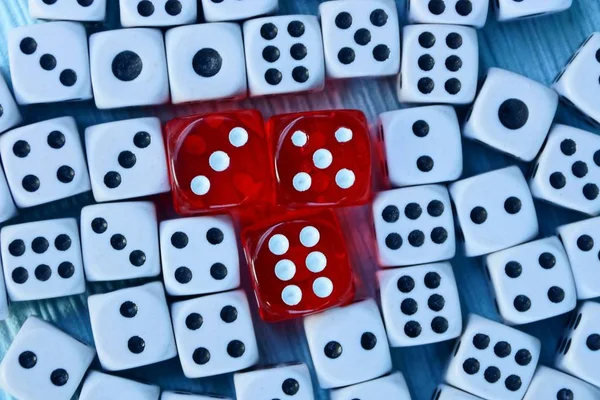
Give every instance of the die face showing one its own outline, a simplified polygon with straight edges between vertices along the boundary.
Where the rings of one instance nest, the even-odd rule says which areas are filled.
[[[543,145],[555,115],[558,105],[558,96],[555,91],[535,81],[512,72],[496,68],[490,68],[486,79],[476,99],[472,110],[464,126],[463,132],[466,137],[528,162],[534,159]]]
[[[398,97],[400,102],[413,103],[435,103],[464,104],[471,103],[474,99],[476,94],[479,68],[479,54],[477,34],[475,29],[469,27],[450,25],[410,25],[403,28],[403,46],[401,74],[398,79]]]
[[[231,399],[219,396],[211,396],[195,395],[190,393],[182,392],[170,392],[164,391],[161,396],[161,400],[214,400],[218,399],[223,400],[231,400]]]
[[[240,26],[234,23],[210,23],[174,28],[166,32],[165,38],[167,59],[172,100],[173,104],[220,99],[240,99],[245,97],[247,92],[246,70],[242,34]],[[219,37],[218,41],[210,40]]]
[[[71,399],[83,378],[85,373],[95,356],[94,350],[61,331],[50,324],[35,317],[29,317],[24,323],[5,355],[0,365],[0,386],[7,393],[17,398],[25,400],[43,399],[52,400],[67,400]]]
[[[0,167],[0,223],[8,220],[17,215],[17,210],[5,176],[4,171]]]
[[[569,312],[576,307],[577,295],[571,267],[564,248],[557,237],[549,237],[490,254],[486,258],[486,266],[500,314],[508,324],[515,325],[533,322],[549,318]]]
[[[159,400],[160,387],[141,383],[127,379],[110,375],[95,371],[91,371],[85,379],[79,399],[82,400],[103,400],[109,398],[117,399],[140,400]]]
[[[518,2],[514,0],[494,0],[494,5],[497,21],[507,21],[511,20],[538,16],[542,14],[548,14],[560,12],[566,10],[572,6],[572,0],[548,0],[541,2]]]
[[[434,393],[432,399],[435,400],[481,400],[481,398],[462,391],[445,384],[440,384]]]
[[[13,301],[22,301],[52,298],[79,294],[85,292],[85,281],[78,228],[76,219],[68,218],[34,222],[3,227],[0,233],[2,260],[4,268],[4,276],[9,297]]]
[[[158,236],[158,226],[155,206],[150,202],[125,202],[121,203],[99,204],[84,207],[81,212],[81,236],[86,279],[90,281],[109,281],[159,276],[161,269]]]
[[[600,390],[578,379],[563,373],[544,366],[540,365],[535,374],[528,390],[523,400],[552,399],[568,399],[595,400],[600,399]]]
[[[325,82],[325,70],[321,30],[317,16],[301,15],[285,15],[259,18],[247,21],[243,24],[244,42],[250,96],[258,96],[298,92],[311,92],[323,90]]]
[[[245,0],[241,1],[237,0],[201,0],[204,17],[207,22],[226,21],[232,21],[243,20],[262,15],[277,13],[279,7],[278,0],[265,0],[251,1]]]
[[[470,0],[448,0],[444,1],[436,0],[409,0],[407,3],[408,13],[408,17],[411,23],[443,24],[466,25],[482,28],[485,25],[489,8],[489,2]]]
[[[196,0],[119,0],[120,12],[120,18],[122,27],[134,27],[141,26],[162,27],[196,23],[198,11]]]
[[[193,295],[219,292],[237,288],[240,284],[238,243],[231,218],[227,216],[217,216],[213,217],[197,217],[171,220],[160,222],[160,240],[164,282],[168,293],[173,296]]]
[[[237,399],[241,400],[271,399],[292,397],[295,400],[314,400],[313,388],[308,367],[304,364],[288,364],[242,373],[237,373],[233,376]]]
[[[162,283],[158,282],[153,282],[141,286],[123,289],[108,293],[93,295],[88,298],[88,305],[93,335],[100,362],[103,368],[108,371],[118,371],[152,364],[173,358],[177,353],[169,312]]]
[[[331,309],[319,314],[309,316],[304,319],[304,326],[312,359],[321,388],[326,389],[351,385],[376,378],[390,372],[392,367],[390,353],[383,323],[377,306],[374,300],[370,299],[342,307]]]
[[[92,87],[90,78],[87,35],[83,25],[73,22],[49,22],[47,23],[28,25],[12,29],[8,36],[8,50],[11,75],[16,100],[21,105],[78,100],[88,100],[92,98]]]
[[[0,74],[0,133],[1,133],[13,127],[21,122],[22,118],[19,109],[7,84],[2,76]]]
[[[400,371],[390,375],[363,383],[332,391],[331,396],[332,400],[354,400],[358,399],[363,400],[393,399],[402,400],[409,400],[411,399],[405,379]]]
[[[184,374],[187,378],[199,378],[232,372],[247,368],[257,363],[259,359],[258,348],[248,302],[243,290],[237,290],[193,299],[175,303],[171,307],[173,322],[179,355]]]
[[[163,35],[159,29],[139,28],[106,31],[90,35],[90,54],[91,74],[96,107],[100,109],[107,109],[123,107],[157,105],[169,102],[169,88],[168,75]]]
[[[517,330],[487,319],[474,315],[470,315],[465,331],[456,346],[446,372],[445,381],[449,384],[457,388],[489,400],[507,400],[522,399],[531,381],[539,358],[541,345],[538,339]]]
[[[95,22],[104,21],[106,14],[107,0],[64,0],[60,1],[38,0],[28,0],[29,12],[32,18],[48,20],[67,20],[72,21]]]
[[[458,181],[449,186],[449,191],[456,209],[456,214],[464,239],[465,252],[468,257],[473,257],[501,250],[533,239],[538,234],[538,223],[533,201],[523,174],[517,166],[511,166]]]
[[[394,0],[377,0],[366,2],[359,0],[335,0],[320,3],[319,10],[323,32],[325,58],[327,77],[334,78],[382,77],[398,74],[400,65],[400,35],[397,9]]]
[[[463,167],[463,158],[460,128],[455,110],[449,106],[427,106],[387,112],[380,115],[379,120],[380,129],[383,135],[384,147],[387,165],[387,176],[392,186],[397,187],[453,181],[460,177]]]

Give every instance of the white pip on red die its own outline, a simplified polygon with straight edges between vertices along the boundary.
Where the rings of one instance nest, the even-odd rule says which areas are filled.
[[[22,400],[70,400],[73,396],[95,356],[95,351],[47,322],[32,316],[27,319],[17,334],[0,364],[0,387],[8,394]]]
[[[457,389],[445,384],[440,384],[434,392],[432,399],[435,400],[483,400],[479,397],[477,397],[470,394]]]
[[[262,15],[270,14],[274,14],[278,11],[279,5],[279,0],[256,0],[252,1],[246,0],[201,0],[204,17],[207,22],[228,21],[232,21],[243,20]]]
[[[49,22],[38,24],[28,25],[12,29],[8,35],[8,46],[9,62],[13,86],[17,102],[21,105],[79,100],[88,100],[92,98],[92,87],[90,77],[87,34],[83,25],[73,22]]]
[[[87,281],[107,281],[131,279],[158,276],[161,271],[158,236],[158,226],[156,208],[152,202],[123,202],[119,203],[99,204],[84,207],[81,211],[81,236],[84,264]]]
[[[164,391],[161,396],[161,400],[232,400],[221,396],[211,396],[197,395],[185,392],[178,391],[176,392],[170,392]]]
[[[119,3],[121,25],[126,28],[139,26],[162,27],[196,23],[198,11],[197,4],[197,0],[120,0]]]
[[[472,0],[407,0],[408,16],[410,23],[444,24],[465,25],[481,28],[485,25],[489,8],[489,2],[484,1]]]
[[[507,21],[550,14],[564,11],[571,7],[572,3],[572,0],[560,0],[530,1],[504,0],[494,0],[494,5],[497,21]]]
[[[383,137],[388,179],[392,186],[399,187],[453,181],[459,178],[463,169],[463,158],[460,128],[455,110],[450,106],[426,106],[399,110],[382,113],[379,117],[380,121],[380,127]]]
[[[398,74],[400,66],[400,37],[398,15],[395,2],[391,0],[374,0],[366,2],[361,0],[334,0],[321,3],[319,9],[323,33],[325,60],[327,76],[333,78],[382,77]]]
[[[585,382],[572,376],[541,365],[540,365],[535,374],[528,390],[523,400],[555,399],[562,400],[596,400],[600,399],[600,390]]]
[[[312,359],[319,383],[321,388],[326,389],[351,385],[373,379],[389,373],[392,367],[389,347],[383,322],[376,303],[372,298],[346,306],[330,309],[319,314],[304,317],[304,327]]]
[[[85,292],[85,281],[78,227],[75,219],[67,218],[33,222],[16,225],[4,226],[0,232],[2,263],[4,267],[4,275],[8,294],[11,301],[24,301],[59,297],[79,294]]]
[[[393,374],[349,387],[333,390],[331,393],[331,400],[378,400],[383,399],[406,400],[411,400],[410,394],[404,377],[400,371]]]
[[[170,186],[166,161],[166,154],[163,140],[160,119],[152,117],[111,122],[88,127],[85,132],[86,151],[89,165],[91,185],[95,200],[101,202],[126,199],[158,194],[170,191]]]
[[[299,363],[274,366],[247,372],[234,374],[234,382],[236,394],[238,400],[272,399],[286,398],[292,398],[295,400],[315,400],[309,369],[305,364]]]
[[[22,119],[19,109],[7,84],[1,74],[0,76],[0,133],[1,133],[21,123]]]
[[[522,399],[530,383],[536,368],[540,354],[541,344],[537,338],[496,322],[472,314],[469,317],[467,325],[452,354],[445,376],[445,381],[452,386],[488,400],[518,400]]]
[[[90,371],[85,380],[78,400],[97,400],[116,399],[139,400],[159,400],[160,388],[157,386],[141,383],[131,380],[95,371]]]
[[[448,190],[443,185],[429,185],[391,190],[378,193],[373,202],[373,217],[380,265],[386,267],[411,265],[450,259],[455,256],[456,246],[454,223]]]
[[[0,166],[0,222],[6,221],[17,215],[17,210],[3,170]]]
[[[30,17],[47,20],[66,20],[71,21],[94,22],[104,21],[106,16],[107,0],[29,0],[28,2]]]
[[[479,54],[477,34],[475,28],[453,25],[425,24],[405,26],[403,32],[403,43],[401,72],[398,78],[398,97],[400,102],[407,103],[435,103],[464,104],[471,103],[476,96],[479,66]]]
[[[164,41],[162,32],[157,29],[143,28],[134,28],[105,31],[93,34],[89,37],[91,76],[94,92],[94,99],[97,108],[102,109],[137,106],[159,105],[169,102],[169,84]]]
[[[158,282],[153,282],[141,286],[126,288],[107,293],[93,295],[88,298],[88,305],[93,335],[99,360],[103,368],[108,371],[118,371],[152,364],[173,358],[177,353],[170,316],[162,283]]]
[[[456,210],[456,214],[464,240],[465,253],[469,258],[501,250],[533,239],[538,234],[538,221],[532,198],[526,181],[520,169],[516,165],[485,173],[453,183],[448,187]]]
[[[257,363],[259,359],[258,348],[248,301],[243,290],[236,290],[174,303],[171,306],[172,317],[179,356],[184,375],[189,378],[198,378],[222,374],[245,369]]]

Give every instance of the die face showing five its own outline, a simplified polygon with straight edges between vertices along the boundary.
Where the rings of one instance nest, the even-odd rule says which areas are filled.
[[[331,396],[332,400],[353,400],[357,399],[366,400],[389,399],[406,400],[411,399],[406,382],[401,372],[397,372],[390,375],[360,384],[332,391]]]
[[[271,399],[292,397],[295,400],[314,400],[313,388],[308,367],[304,364],[288,364],[242,373],[237,373],[233,376],[237,399],[241,400]]]
[[[226,21],[232,21],[243,20],[262,15],[269,14],[273,14],[277,12],[279,7],[278,0],[260,0],[256,1],[223,0],[219,1],[209,0],[201,0],[204,17],[207,22]]]
[[[377,306],[374,300],[370,299],[342,307],[331,309],[319,314],[309,316],[304,319],[304,326],[312,359],[320,386],[324,389],[346,386],[362,382],[379,377],[390,372],[392,367],[390,353],[383,323]]]
[[[4,171],[0,167],[0,223],[8,220],[17,215],[17,210],[5,176]]]
[[[537,16],[541,14],[549,14],[564,11],[571,7],[572,3],[572,0],[547,0],[543,2],[517,2],[513,0],[494,0],[494,5],[497,21],[507,21],[511,20]]]
[[[394,0],[378,0],[367,2],[359,0],[334,0],[321,3],[319,9],[323,33],[325,59],[327,76],[331,78],[348,78],[388,76],[397,74],[400,66],[400,44],[398,15]]]
[[[0,365],[0,386],[7,393],[17,398],[25,400],[41,399],[54,400],[67,400],[71,399],[83,378],[85,373],[95,356],[94,350],[73,338],[46,322],[34,317],[29,317],[24,323],[5,355]]]
[[[196,395],[184,392],[170,392],[164,391],[161,396],[161,400],[218,400],[216,399],[223,400],[232,400],[221,396],[210,396]]]
[[[474,315],[470,315],[466,329],[456,346],[446,372],[445,381],[449,384],[457,388],[489,400],[507,400],[522,399],[533,377],[539,357],[541,345],[538,339],[517,330],[487,319]]]
[[[136,287],[127,288],[104,294],[93,295],[88,298],[88,305],[93,335],[100,362],[103,368],[108,371],[118,371],[147,365],[170,359],[176,356],[177,352],[168,308],[162,283],[154,282]]]
[[[1,133],[13,127],[21,122],[22,118],[19,109],[7,84],[2,76],[0,74],[0,133]]]
[[[528,390],[523,400],[550,399],[567,399],[596,400],[600,398],[600,390],[576,378],[544,366],[540,365],[535,374]]]
[[[109,398],[135,400],[159,400],[160,387],[141,383],[127,379],[110,375],[95,371],[91,371],[86,378],[83,384],[79,400],[103,400]]]
[[[120,12],[120,18],[122,27],[134,27],[141,26],[162,27],[189,24],[196,22],[198,11],[196,0],[119,0]]]
[[[437,400],[481,400],[481,398],[462,391],[445,384],[440,384],[434,393],[432,399]]]
[[[468,257],[473,257],[501,250],[533,239],[538,234],[538,223],[533,201],[523,174],[517,166],[511,166],[458,181],[449,185],[449,191],[456,209],[456,214],[465,242],[465,252]]]
[[[211,376],[236,371],[247,368],[257,363],[259,359],[258,348],[247,298],[242,290],[237,290],[193,299],[175,303],[171,307],[173,322],[179,355],[184,374],[187,378],[197,378]]]
[[[489,2],[470,0],[449,0],[444,1],[436,0],[410,0],[407,2],[408,12],[408,17],[411,23],[445,24],[466,25],[482,28],[485,25],[489,8]]]
[[[38,0],[29,0],[28,4],[31,17],[46,20],[67,20],[72,21],[95,22],[104,21],[106,14],[107,0],[67,0],[60,1]]]

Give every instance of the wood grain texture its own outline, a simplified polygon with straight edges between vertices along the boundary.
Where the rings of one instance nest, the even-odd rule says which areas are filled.
[[[586,36],[600,27],[600,3],[596,0],[575,0],[572,9],[559,15],[499,25],[490,19],[486,27],[479,34],[482,75],[492,65],[523,74],[546,84],[550,83]],[[96,110],[91,102],[27,107],[22,110],[28,123],[66,115],[73,115],[81,128],[103,122],[152,115],[158,116],[164,121],[174,117],[200,112],[253,107],[260,109],[267,117],[275,113],[332,108],[356,108],[364,111],[373,124],[380,112],[402,108],[395,96],[395,79],[331,81],[325,92],[317,94],[250,100],[240,102],[103,111]],[[10,318],[0,324],[0,357],[4,354],[21,325],[29,315],[37,315],[54,323],[77,338],[89,344],[93,344],[85,295],[55,300],[12,304]],[[429,399],[442,375],[453,341],[434,345],[392,350],[394,367],[405,374],[414,400]],[[268,325],[260,321],[254,313],[261,356],[261,365],[301,360],[312,366],[300,320],[286,323]],[[193,380],[184,379],[178,359],[122,373],[123,376],[158,384],[164,388],[234,396],[232,375]],[[376,290],[374,276],[376,265],[367,208],[340,211],[348,233],[349,251],[356,269],[362,278],[361,293],[374,297]],[[498,320],[482,271],[480,259],[467,259],[459,255],[452,261],[457,277],[464,314],[473,312]],[[31,23],[27,10],[27,0],[2,0],[0,4],[0,70],[5,78],[9,79],[6,41],[7,33],[12,27]],[[464,141],[465,166],[464,177],[516,163],[514,160],[473,143]],[[9,223],[78,215],[81,207],[93,202],[90,193],[29,210]],[[541,338],[543,345],[542,364],[551,365],[554,350],[566,318],[564,316],[518,328]],[[540,236],[552,235],[557,225],[585,218],[578,214],[536,202],[541,229]],[[318,0],[280,0],[283,13],[317,13]],[[591,130],[577,114],[561,105],[557,118],[559,122]],[[90,29],[92,31],[118,27],[118,0],[110,0],[108,24]],[[88,294],[124,287],[123,283],[89,285]],[[405,0],[397,0],[401,18],[405,19]],[[326,392],[316,388],[316,398],[320,400],[329,398]],[[243,268],[243,284],[248,294],[248,272]],[[11,398],[1,392],[0,399]],[[529,166],[519,163],[525,172]]]

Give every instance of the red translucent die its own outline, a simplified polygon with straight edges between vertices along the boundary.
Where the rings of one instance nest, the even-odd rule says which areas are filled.
[[[338,221],[332,211],[327,210],[318,213],[299,216],[289,220],[272,224],[265,223],[244,229],[242,238],[261,317],[264,321],[274,322],[307,315],[351,302],[355,294],[354,274],[349,261],[346,247]]]
[[[166,124],[166,139],[167,153],[175,211],[182,215],[191,215],[241,207],[269,204],[274,202],[274,173],[269,149],[264,130],[264,123],[260,112],[253,110],[242,110],[229,112],[191,116],[175,119]]]
[[[281,115],[270,118],[267,124],[267,132],[275,159],[277,201],[279,205],[294,208],[306,206],[344,206],[367,203],[371,196],[371,154],[368,124],[363,113],[355,110],[333,110]]]

